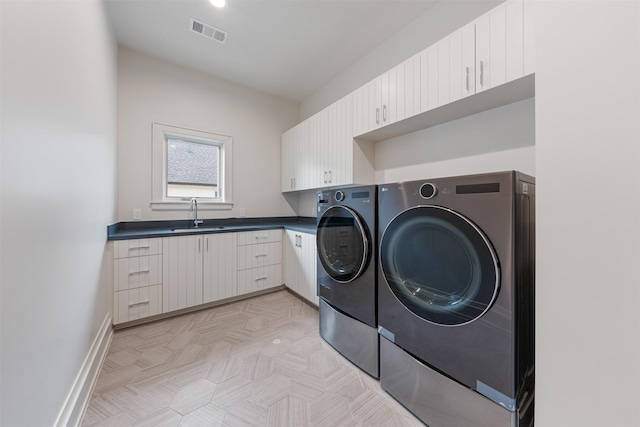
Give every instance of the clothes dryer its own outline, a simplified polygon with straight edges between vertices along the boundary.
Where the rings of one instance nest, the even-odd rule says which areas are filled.
[[[523,426],[532,424],[534,379],[534,215],[535,187],[533,178],[513,171],[507,172],[379,185],[379,283],[378,301],[379,331],[381,335],[380,374],[382,387],[431,427],[470,426]]]
[[[318,289],[320,316],[320,333],[323,338],[348,359],[373,377],[379,377],[379,340],[377,329],[376,290],[377,286],[376,261],[377,247],[376,234],[377,230],[376,215],[377,186],[361,186],[342,189],[321,191],[317,193],[318,201],[317,231],[316,236],[318,259]]]

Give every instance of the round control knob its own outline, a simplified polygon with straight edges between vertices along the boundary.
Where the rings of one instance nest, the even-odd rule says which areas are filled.
[[[420,191],[419,191],[422,198],[426,199],[430,199],[434,197],[435,196],[437,192],[437,186],[431,183],[425,183],[420,187]]]
[[[344,200],[345,199],[345,195],[343,191],[339,190],[335,192],[335,196],[334,196],[336,201],[340,202]]]

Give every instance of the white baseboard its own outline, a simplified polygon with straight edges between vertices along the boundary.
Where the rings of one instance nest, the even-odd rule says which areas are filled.
[[[83,417],[88,404],[113,335],[112,322],[111,314],[108,312],[92,344],[80,370],[69,393],[54,425],[57,427],[73,427],[80,426]]]

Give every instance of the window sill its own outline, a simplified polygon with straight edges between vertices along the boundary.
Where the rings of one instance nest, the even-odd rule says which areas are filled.
[[[184,201],[180,200],[181,201],[151,201],[150,206],[153,211],[187,211],[191,210],[191,202],[188,200]],[[227,210],[231,210],[233,207],[233,202],[215,202],[198,200],[198,209],[204,211]]]

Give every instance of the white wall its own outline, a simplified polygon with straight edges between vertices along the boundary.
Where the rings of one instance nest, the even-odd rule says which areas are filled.
[[[301,121],[309,117],[407,59],[418,53],[454,31],[472,21],[504,0],[457,0],[455,1],[441,1],[421,15],[417,16],[415,20],[364,57],[356,60],[353,65],[311,96],[306,99],[301,103],[300,112]]]
[[[100,1],[23,1],[1,1],[1,129],[2,133],[1,160],[1,339],[2,403],[0,424],[4,426],[48,426],[55,424],[92,343],[107,316],[107,286],[105,264],[106,225],[116,218],[115,200],[116,180],[116,49]]]
[[[521,101],[423,130],[377,143],[375,147],[376,184],[440,177],[510,170],[516,170],[535,176],[535,127],[534,98]]]
[[[536,77],[536,155],[537,195],[536,425],[542,427],[632,427],[640,424],[640,3],[636,1],[601,1],[538,1],[536,31],[537,54]]]
[[[203,218],[240,217],[240,208],[246,208],[246,217],[281,216],[295,215],[294,211],[280,191],[280,139],[283,132],[297,123],[298,106],[294,103],[249,89],[125,48],[119,48],[118,60],[118,221],[131,221],[133,208],[142,208],[142,220],[179,219],[190,219],[189,211],[152,211],[150,207],[151,197],[151,131],[153,122],[233,136],[233,200],[235,205],[232,210],[212,211],[200,209],[199,216]]]

